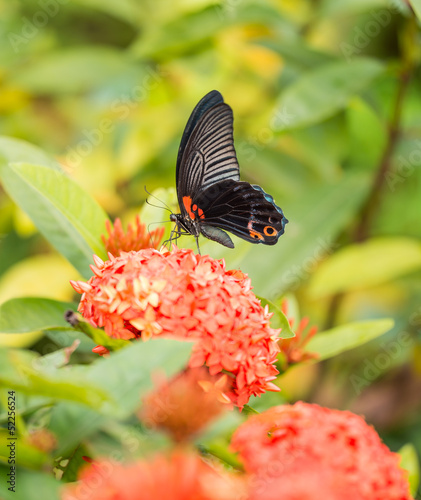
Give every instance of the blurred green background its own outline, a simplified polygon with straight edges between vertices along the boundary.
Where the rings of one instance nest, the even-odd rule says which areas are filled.
[[[34,143],[59,160],[68,174],[93,196],[110,215],[130,222],[146,201],[145,186],[176,210],[175,183],[175,160],[184,125],[197,101],[210,90],[218,89],[234,111],[235,143],[243,180],[259,184],[274,197],[290,221],[276,247],[252,245],[235,238],[236,250],[228,250],[209,241],[201,241],[202,253],[225,258],[229,267],[239,267],[250,276],[256,293],[277,302],[286,295],[292,309],[323,329],[352,321],[388,317],[395,319],[395,328],[377,340],[322,364],[299,366],[283,377],[283,395],[291,400],[299,398],[364,414],[394,451],[409,441],[421,451],[421,127],[420,22],[410,3],[402,0],[328,0],[262,1],[231,0],[219,3],[206,0],[153,1],[143,0],[0,0],[0,133]],[[0,190],[0,303],[12,297],[38,295],[69,301],[73,296],[68,280],[78,278],[76,271],[54,251],[36,230],[29,218]],[[142,207],[143,219],[149,223],[170,220],[166,210]],[[181,245],[195,247],[192,238],[183,238]]]

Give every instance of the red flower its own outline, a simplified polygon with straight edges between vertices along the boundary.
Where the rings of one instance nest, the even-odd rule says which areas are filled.
[[[311,326],[305,335],[304,333],[309,323],[309,318],[303,317],[298,326],[294,331],[295,337],[287,339],[280,339],[279,344],[281,352],[281,361],[284,370],[290,365],[311,359],[317,358],[318,354],[304,351],[304,348],[310,340],[317,332],[317,326]],[[284,300],[281,307],[285,315],[288,316],[288,301]],[[287,318],[292,329],[294,323],[294,318]]]
[[[210,375],[208,369],[203,366],[199,368],[190,368],[181,373],[171,380],[164,380],[160,381],[157,389],[147,396],[144,400],[139,416],[143,423],[149,427],[161,428],[170,434],[174,440],[179,442],[190,438],[228,408],[232,406],[230,400],[226,394],[230,388],[229,378],[226,374]]]
[[[136,252],[123,253],[117,258],[110,256],[110,260],[104,263],[98,257],[94,257],[96,266],[91,266],[95,275],[87,282],[72,282],[72,286],[82,295],[79,310],[88,321],[95,326],[103,327],[110,337],[126,339],[140,337],[145,340],[156,335],[196,341],[189,367],[208,366],[211,376],[226,371],[233,379],[232,388],[228,395],[232,402],[241,407],[246,404],[251,395],[259,395],[268,390],[280,390],[270,381],[276,378],[278,371],[274,365],[279,349],[276,342],[278,331],[271,329],[269,322],[271,315],[261,304],[251,290],[250,280],[243,273],[226,271],[224,261],[215,260],[208,256],[195,255],[191,250],[176,249],[171,252],[149,249]]]
[[[62,500],[126,500],[237,500],[243,497],[244,485],[243,480],[214,469],[205,463],[196,455],[178,452],[169,457],[160,455],[151,460],[137,462],[127,465],[106,461],[99,461],[85,467],[80,474],[78,483],[66,486],[61,496]]]
[[[108,234],[108,238],[102,235],[102,240],[107,251],[117,257],[123,251],[136,251],[147,248],[159,248],[165,229],[166,228],[161,227],[149,232],[146,229],[146,225],[141,222],[139,217],[137,214],[135,221],[135,228],[133,228],[131,224],[128,224],[126,234],[123,230],[121,222],[119,218],[116,219],[113,228],[109,220],[106,221],[106,227]]]
[[[259,415],[253,416],[236,430],[232,440],[233,449],[238,451],[247,471],[253,475],[251,499],[314,500],[324,499],[359,500],[407,500],[411,498],[405,472],[399,468],[399,457],[383,444],[375,430],[366,423],[363,418],[347,411],[332,410],[315,405],[299,402],[294,405],[288,405],[275,407]]]

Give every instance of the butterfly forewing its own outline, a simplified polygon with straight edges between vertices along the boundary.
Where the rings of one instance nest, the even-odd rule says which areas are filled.
[[[214,90],[203,97],[195,107],[189,118],[184,131],[180,144],[177,158],[176,171],[176,184],[178,189],[179,183],[178,178],[184,152],[189,139],[196,125],[202,117],[209,109],[218,104],[224,102],[222,95],[218,91]]]
[[[179,170],[177,190],[179,202],[182,202],[183,196],[189,195],[226,179],[239,180],[239,167],[233,143],[233,117],[231,108],[226,103],[219,103],[206,111],[196,124],[188,140],[183,153]]]

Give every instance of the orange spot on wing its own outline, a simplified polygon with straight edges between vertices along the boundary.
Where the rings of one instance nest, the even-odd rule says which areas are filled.
[[[257,232],[252,229],[249,232],[251,237],[261,239],[259,240],[264,240],[264,238],[261,234]]]
[[[277,234],[277,230],[274,227],[270,226],[265,226],[263,230],[265,235],[269,236],[273,236]]]
[[[195,219],[195,215],[192,211],[191,209],[192,199],[190,196],[184,196],[182,200],[185,208],[188,214],[193,221]]]
[[[205,216],[203,211],[200,207],[198,210],[198,213],[201,219],[205,219]]]

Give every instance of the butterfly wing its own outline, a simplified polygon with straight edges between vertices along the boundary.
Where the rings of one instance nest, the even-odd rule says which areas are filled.
[[[212,91],[199,102],[193,111],[186,126],[179,149],[177,162],[176,177],[178,201],[183,215],[191,214],[188,204],[191,204],[192,198],[196,193],[206,189],[215,184],[227,179],[239,181],[239,167],[233,143],[233,114],[231,108],[224,102],[221,94],[216,91]]]
[[[252,243],[261,243],[273,246],[284,232],[285,225],[288,221],[283,214],[282,209],[276,205],[272,197],[263,191],[260,187],[244,182],[234,181],[229,179],[211,186],[194,197],[193,203],[202,231],[206,236],[215,234],[215,230],[210,228],[217,228],[228,231]],[[220,233],[216,232],[216,237],[212,238],[223,244]]]

